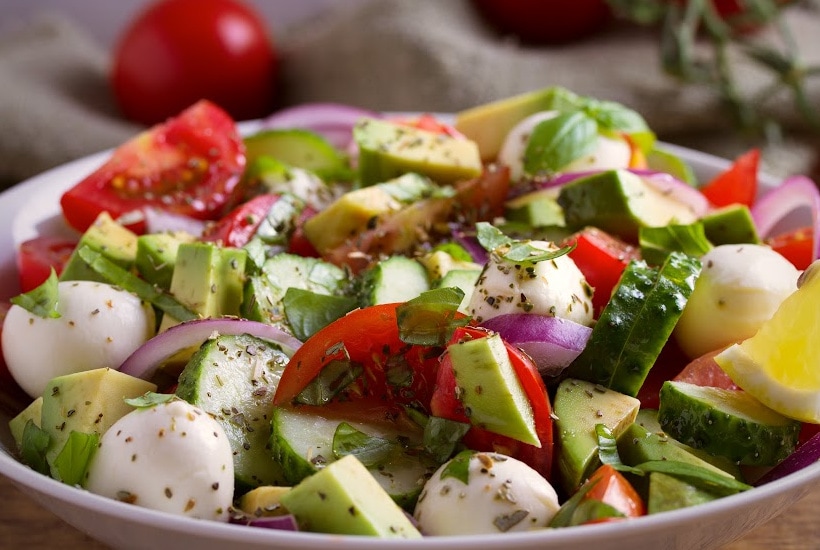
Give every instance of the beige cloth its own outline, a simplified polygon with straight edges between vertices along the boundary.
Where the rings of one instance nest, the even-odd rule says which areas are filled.
[[[681,85],[659,69],[657,36],[653,31],[617,26],[590,40],[562,47],[526,48],[491,32],[472,10],[468,0],[375,0],[341,7],[276,37],[283,58],[281,104],[332,100],[382,110],[451,112],[528,90],[558,84],[583,94],[619,101],[641,112],[661,138],[728,157],[754,144],[742,139],[729,124],[713,94],[707,88]],[[0,42],[0,185],[10,185],[63,162],[121,143],[141,128],[120,119],[106,80],[108,54],[71,21],[51,17],[3,34]],[[789,130],[786,143],[769,147],[764,151],[765,167],[777,175],[812,170],[820,147],[817,134],[808,135],[787,94],[769,100],[766,107]],[[820,65],[820,15],[794,9],[788,17],[806,61]],[[769,83],[763,74],[737,59],[738,75],[744,89],[760,89]],[[820,77],[813,80],[810,96],[820,110]]]

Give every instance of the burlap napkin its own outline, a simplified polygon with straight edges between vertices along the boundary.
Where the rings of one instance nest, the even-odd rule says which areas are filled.
[[[493,33],[480,21],[466,0],[375,0],[337,9],[291,29],[276,39],[283,58],[280,101],[284,105],[312,101],[334,101],[383,110],[452,112],[495,99],[546,86],[561,85],[580,93],[622,102],[641,112],[662,139],[731,157],[750,145],[728,123],[713,93],[704,87],[681,85],[659,69],[657,34],[651,31],[617,26],[593,39],[563,47],[528,48]],[[120,118],[107,84],[108,52],[91,40],[76,22],[53,16],[5,30],[0,41],[0,185],[7,186],[72,159],[119,144],[141,128]],[[766,148],[764,155],[767,169],[777,174],[808,172],[814,165],[818,148],[817,137],[809,134],[787,95],[770,99],[767,106],[788,131],[786,142]],[[788,18],[806,63],[820,64],[820,15],[795,9]],[[767,77],[737,58],[738,79],[745,90],[762,89],[769,84]],[[810,99],[820,107],[820,77],[810,86]]]

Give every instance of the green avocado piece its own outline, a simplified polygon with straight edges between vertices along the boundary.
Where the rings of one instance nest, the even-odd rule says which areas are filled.
[[[566,224],[563,211],[557,200],[557,191],[553,189],[545,189],[530,192],[510,200],[505,205],[505,218],[512,222],[520,222],[535,227],[555,226],[564,227]]]
[[[166,290],[170,289],[178,248],[181,243],[190,243],[195,241],[195,237],[185,232],[159,233],[146,234],[137,236],[135,266],[140,276],[148,282]]]
[[[477,145],[469,139],[462,139],[424,130],[385,120],[366,118],[356,124],[352,133],[359,149],[358,169],[361,185],[367,186],[393,179],[405,173],[412,172],[424,175],[440,184],[450,184],[460,180],[475,178],[481,174],[483,168]]]
[[[136,260],[137,242],[137,235],[117,222],[106,212],[101,212],[81,237],[77,246],[67,262],[60,276],[60,280],[64,281],[79,280],[88,280],[106,282],[102,277],[89,267],[87,263],[79,256],[77,251],[82,247],[86,246],[123,268],[130,269]]]
[[[59,479],[54,462],[72,432],[103,434],[115,421],[134,409],[123,400],[138,397],[150,391],[156,391],[156,385],[109,368],[102,368],[59,376],[50,381],[43,393],[41,427],[52,438],[45,456],[54,477]]]
[[[705,489],[694,486],[676,477],[658,472],[652,472],[648,477],[647,514],[654,514],[702,504],[720,498],[720,496]]]
[[[420,538],[421,534],[411,522],[403,510],[395,503],[361,462],[351,454],[333,462],[304,480],[281,496],[281,503],[295,516],[301,530],[334,534],[365,535],[389,538]]]
[[[245,279],[246,249],[223,247],[213,243],[193,242],[179,244],[174,270],[170,286],[170,292],[178,301],[203,317],[239,316]],[[165,314],[160,327],[161,332],[179,321]]]
[[[656,147],[646,153],[646,161],[649,169],[667,173],[686,183],[693,185],[697,185],[697,179],[690,165],[679,156],[667,150]]]
[[[567,493],[572,494],[600,465],[598,439],[595,426],[602,423],[617,437],[634,422],[640,406],[640,401],[632,396],[626,395],[583,380],[565,379],[559,385],[555,394],[553,409],[555,415],[556,453],[559,479]]]
[[[541,446],[535,427],[534,418],[529,400],[516,375],[504,343],[498,333],[482,338],[478,338],[449,345],[447,351],[451,358],[457,389],[471,423],[485,429],[537,447]]]
[[[751,243],[757,244],[761,242],[749,209],[746,205],[734,204],[710,212],[701,219],[707,239],[714,245]]]
[[[27,423],[30,419],[38,428],[41,424],[41,415],[43,400],[41,395],[33,401],[21,412],[9,421],[9,429],[18,449],[20,449],[22,444],[24,430]]]
[[[697,221],[697,217],[687,204],[681,202],[646,183],[642,177],[626,170],[609,170],[574,180],[561,188],[558,198],[558,203],[563,209],[567,227],[578,229],[588,226],[594,226],[632,242],[637,242],[639,228],[667,226],[671,223],[686,225]]]
[[[346,155],[334,147],[329,141],[319,134],[305,129],[295,128],[291,129],[267,129],[243,138],[246,150],[247,163],[250,167],[258,157],[265,156],[271,157],[292,167],[305,169],[315,173],[324,180],[349,180],[352,174]]]

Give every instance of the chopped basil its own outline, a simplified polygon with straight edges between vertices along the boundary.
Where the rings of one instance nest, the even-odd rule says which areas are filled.
[[[553,528],[564,527],[568,527],[574,525],[573,518],[576,510],[579,506],[588,492],[600,481],[596,479],[585,483],[567,500],[561,506],[550,522],[549,527]]]
[[[52,267],[49,277],[42,284],[26,293],[11,298],[11,303],[23,308],[33,314],[43,318],[58,318],[62,315],[56,310],[59,298],[58,281],[58,276]]]
[[[379,437],[366,434],[346,422],[342,422],[337,427],[334,434],[332,445],[333,456],[337,459],[347,455],[354,455],[364,466],[369,467],[387,463],[391,455],[402,448],[398,442]]]
[[[293,400],[297,403],[311,405],[325,405],[352,383],[363,373],[364,369],[362,365],[352,361],[344,345],[340,342],[327,351],[324,361],[324,365],[317,375]]]
[[[41,474],[50,475],[50,470],[46,458],[46,452],[51,442],[51,438],[49,434],[38,426],[33,420],[29,419],[26,423],[24,427],[20,448],[21,458],[22,462]]]
[[[466,485],[469,483],[469,470],[471,458],[476,452],[468,449],[460,452],[447,463],[447,465],[439,475],[442,480],[448,477],[456,478]]]
[[[110,283],[136,295],[142,300],[150,303],[172,317],[182,322],[199,318],[197,314],[193,312],[170,295],[153,285],[138,277],[106,258],[100,253],[87,246],[83,246],[77,251],[80,258],[88,264],[90,268]]]
[[[599,453],[599,457],[602,464],[607,464],[619,471],[632,473],[638,475],[644,475],[643,470],[626,465],[621,460],[617,446],[617,441],[612,432],[605,424],[596,424],[595,428],[598,442]]]
[[[593,152],[596,147],[598,136],[598,124],[590,115],[583,111],[573,111],[560,114],[537,124],[533,129],[527,144],[524,155],[524,171],[532,176],[544,175],[551,176],[576,159]]]
[[[424,445],[425,449],[433,458],[438,463],[442,463],[448,459],[455,451],[458,447],[463,437],[470,428],[470,424],[450,420],[435,416],[431,416],[426,423],[424,429]]]
[[[510,238],[497,228],[486,222],[480,222],[476,224],[478,242],[487,250],[494,253],[507,260],[514,262],[525,262],[535,263],[554,259],[569,253],[574,249],[575,243],[558,249],[545,250],[542,246],[534,246],[530,240],[518,240]]]
[[[80,485],[83,481],[91,459],[96,451],[99,443],[99,434],[71,431],[65,445],[54,460],[54,465],[60,480],[68,485]]]
[[[345,296],[328,295],[294,287],[289,287],[284,294],[283,301],[284,310],[288,325],[297,339],[304,341],[324,327],[352,310],[358,305],[358,301],[355,297]]]
[[[673,476],[689,484],[709,491],[716,494],[725,495],[733,494],[751,489],[752,487],[733,478],[698,466],[683,462],[668,460],[655,460],[638,464],[636,468],[646,473],[658,472]]]
[[[662,265],[672,252],[681,252],[698,258],[713,248],[706,235],[702,221],[690,224],[682,225],[674,224],[661,227],[644,227],[639,229],[639,242],[641,250],[641,256],[651,265]]]
[[[453,287],[444,287],[424,292],[417,297],[398,306],[396,312],[400,338],[404,343],[432,346],[442,346],[446,344],[455,328],[466,325],[470,317],[457,317],[458,309],[464,295],[461,289]]]
[[[141,396],[134,398],[127,398],[124,400],[126,404],[136,408],[149,408],[172,401],[178,397],[174,394],[166,394],[151,392],[147,392]]]

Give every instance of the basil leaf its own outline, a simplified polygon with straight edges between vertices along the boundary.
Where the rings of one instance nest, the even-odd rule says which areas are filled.
[[[596,424],[595,429],[598,442],[599,452],[599,458],[602,464],[607,464],[619,471],[623,472],[627,472],[639,475],[644,475],[643,471],[626,465],[622,462],[618,452],[617,441],[611,430],[605,424]]]
[[[182,322],[199,318],[197,314],[193,312],[170,295],[158,288],[133,274],[106,258],[100,253],[87,246],[83,246],[77,252],[81,259],[87,263],[91,269],[101,276],[106,281],[136,295],[142,300],[150,303],[172,317]]]
[[[655,460],[638,464],[637,468],[646,473],[658,472],[673,476],[693,486],[704,489],[719,495],[728,495],[752,489],[752,487],[733,478],[698,466],[683,462],[667,460]]]
[[[561,113],[555,117],[543,121],[535,126],[527,143],[524,155],[524,171],[528,174],[533,176],[554,174],[575,160],[594,151],[597,143],[598,135],[598,126],[595,120],[586,113],[581,111]]]
[[[554,259],[569,253],[576,247],[575,243],[556,249],[545,250],[544,248],[531,244],[529,241],[516,241],[509,246],[509,249],[501,254],[504,259],[515,262],[524,262],[535,263]]]
[[[325,405],[351,384],[356,381],[364,371],[364,367],[360,364],[352,361],[343,343],[341,341],[327,351],[323,360],[324,365],[317,375],[303,389],[293,400],[297,403],[311,405]]]
[[[63,448],[54,460],[54,465],[60,480],[69,485],[81,485],[83,481],[91,459],[98,448],[100,435],[95,433],[85,433],[72,430]]]
[[[630,134],[648,132],[649,128],[643,117],[637,112],[618,103],[609,101],[591,99],[586,106],[585,110],[598,124],[600,130],[610,132],[624,132]]]
[[[555,86],[546,90],[545,96],[544,110],[553,110],[563,112],[582,109],[585,104],[585,98],[563,87]]]
[[[283,298],[283,306],[287,322],[297,340],[304,341],[324,327],[354,309],[358,305],[355,297],[322,294],[307,290],[289,286]]]
[[[284,194],[274,202],[253,236],[269,246],[275,247],[275,250],[270,252],[283,251],[286,247],[290,236],[295,227],[296,221],[304,206],[300,200],[289,194]]]
[[[471,458],[476,452],[472,450],[465,450],[460,452],[450,460],[440,474],[440,479],[445,479],[449,477],[452,477],[459,480],[466,485],[469,483],[469,469]]]
[[[431,416],[425,425],[423,439],[425,449],[437,463],[443,463],[450,457],[459,445],[463,437],[470,428],[470,424],[454,421],[439,417]]]
[[[26,293],[11,298],[11,303],[20,307],[41,318],[60,318],[61,314],[57,310],[59,295],[58,285],[59,281],[55,270],[52,268],[49,276],[42,284]]]
[[[569,526],[583,525],[592,521],[608,518],[621,518],[626,517],[622,512],[610,505],[602,501],[595,499],[587,499],[581,501],[575,509],[571,517]]]
[[[568,527],[573,525],[573,517],[577,509],[580,505],[587,493],[600,481],[596,479],[587,482],[578,489],[559,509],[550,522],[549,527],[553,528]]]
[[[172,401],[178,398],[175,394],[165,394],[153,392],[147,392],[141,396],[134,398],[127,398],[124,400],[126,404],[139,409],[144,408],[149,408]]]
[[[513,242],[513,239],[506,235],[499,229],[487,222],[478,222],[476,225],[476,236],[479,243],[486,251],[492,251],[502,246]]]
[[[364,466],[369,467],[386,463],[391,455],[402,448],[398,442],[375,436],[371,436],[357,429],[346,422],[341,422],[337,427],[334,433],[332,444],[332,450],[334,457],[338,459],[353,454]]]
[[[400,338],[404,343],[431,346],[442,346],[446,344],[455,328],[466,325],[470,317],[457,317],[458,309],[465,294],[460,288],[450,287],[444,287],[424,292],[417,297],[398,306],[396,312]]]
[[[713,248],[706,235],[704,227],[702,222],[696,222],[691,224],[681,225],[676,224],[659,227],[643,227],[639,229],[639,242],[641,249],[641,255],[650,265],[662,265],[672,252],[681,252],[690,256],[700,257]]]
[[[21,441],[20,450],[22,462],[41,474],[50,475],[50,469],[46,459],[46,453],[51,441],[51,437],[49,433],[39,427],[33,420],[29,419],[25,424]]]

